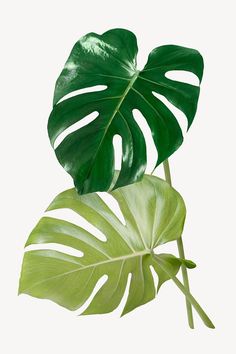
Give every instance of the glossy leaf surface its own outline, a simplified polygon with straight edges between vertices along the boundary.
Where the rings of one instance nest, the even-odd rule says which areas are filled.
[[[101,241],[92,234],[81,227],[66,221],[49,217],[43,217],[29,236],[26,246],[37,244],[59,244],[70,247],[83,252],[83,257],[77,257],[51,249],[40,249],[27,251],[24,257],[19,292],[40,298],[47,298],[71,310],[80,308],[91,294],[97,282],[104,274],[109,278],[97,292],[83,314],[104,313],[114,310],[119,304],[124,294],[129,274],[131,274],[131,280],[127,300],[122,314],[124,314],[153,299],[157,295],[150,266],[154,268],[159,278],[158,288],[171,277],[160,268],[153,256],[153,250],[159,245],[176,239],[181,236],[185,217],[185,208],[184,203],[180,195],[164,181],[156,177],[146,175],[141,182],[115,190],[111,194],[117,201],[125,220],[125,226],[103,200],[96,193],[79,196],[75,189],[71,189],[59,194],[49,206],[48,210],[67,208],[77,213],[102,232],[106,237],[107,241]],[[165,263],[172,277],[177,273],[182,262],[189,267],[196,266],[190,261],[184,261],[167,254],[160,254],[155,257]]]
[[[54,107],[49,118],[48,127],[49,136],[59,161],[68,173],[73,177],[75,186],[79,193],[84,194],[95,191],[104,191],[136,182],[142,178],[146,167],[146,146],[144,136],[133,115],[133,110],[137,108],[141,112],[151,130],[152,135],[158,154],[156,166],[170,156],[182,143],[183,139],[182,132],[176,118],[170,109],[158,98],[153,93],[161,95],[185,114],[190,128],[196,111],[199,92],[199,87],[167,78],[166,73],[175,70],[187,71],[196,75],[201,82],[203,70],[203,61],[201,55],[196,50],[174,45],[166,45],[153,49],[143,70],[139,71],[136,67],[137,44],[135,35],[131,32],[123,29],[113,29],[101,35],[90,33],[81,38],[74,46],[62,72],[57,80],[54,97]],[[118,179],[114,182],[114,156],[113,139],[116,134],[122,138],[122,158],[121,169]],[[88,124],[76,128],[76,123],[83,124],[83,118],[97,111],[97,117]],[[75,92],[78,90],[96,86],[104,85],[106,89],[88,93]],[[70,127],[73,131],[56,147],[55,140]],[[67,95],[73,92],[76,96],[65,99]]]

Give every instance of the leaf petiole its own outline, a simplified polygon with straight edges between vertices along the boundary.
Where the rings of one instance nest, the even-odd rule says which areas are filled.
[[[194,323],[192,309],[191,305],[186,296],[186,304],[187,314],[189,326],[192,329],[194,329]],[[164,170],[165,176],[165,180],[172,186],[171,176],[170,172],[170,168],[169,163],[167,158],[163,163]],[[190,291],[188,276],[186,265],[182,264],[181,269],[182,271],[183,283],[187,290]],[[181,235],[180,237],[177,241],[177,245],[180,258],[185,259],[184,248],[183,243]]]
[[[185,296],[188,301],[194,308],[199,315],[202,320],[207,327],[214,329],[215,327],[211,320],[210,319],[200,305],[185,286],[180,282],[178,278],[169,271],[168,263],[159,258],[158,256],[154,254],[153,259],[164,272],[172,279],[175,284],[181,291]]]

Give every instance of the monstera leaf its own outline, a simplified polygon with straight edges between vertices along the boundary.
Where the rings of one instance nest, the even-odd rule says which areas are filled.
[[[106,242],[100,240],[84,229],[69,222],[49,217],[43,217],[29,236],[26,246],[45,243],[56,244],[72,247],[83,252],[83,257],[77,257],[50,249],[32,250],[25,253],[21,276],[19,292],[28,294],[40,298],[50,299],[71,310],[75,310],[82,306],[91,294],[97,282],[104,274],[109,278],[97,292],[84,314],[105,313],[112,311],[118,306],[123,296],[127,283],[128,275],[131,274],[131,279],[128,297],[122,314],[124,314],[153,299],[156,293],[150,266],[153,267],[159,278],[158,289],[168,279],[175,277],[183,261],[190,268],[196,266],[190,261],[182,260],[168,254],[154,255],[153,250],[159,245],[176,239],[181,236],[185,217],[185,205],[180,195],[165,182],[154,176],[145,176],[142,182],[114,190],[111,194],[118,202],[125,221],[125,225],[121,222],[108,206],[96,193],[79,196],[75,189],[68,190],[58,195],[47,210],[53,210],[61,208],[69,208],[83,217],[106,236]]]
[[[183,112],[186,116],[190,127],[196,111],[199,92],[199,87],[166,78],[166,73],[175,70],[183,70],[194,73],[201,81],[203,70],[203,60],[200,54],[196,50],[174,45],[166,45],[156,48],[150,53],[147,63],[142,71],[137,70],[136,65],[137,45],[135,35],[127,30],[121,29],[113,29],[101,35],[90,33],[81,38],[74,46],[62,72],[57,80],[54,97],[54,108],[49,118],[48,127],[49,136],[53,147],[57,138],[61,133],[93,112],[98,112],[98,117],[85,126],[76,129],[68,135],[64,139],[55,149],[56,155],[60,163],[73,178],[77,190],[82,194],[97,191],[105,191],[112,187],[116,188],[139,181],[143,176],[146,166],[146,147],[143,134],[133,116],[132,110],[138,109],[144,116],[151,130],[153,139],[158,153],[157,165],[166,159],[181,145],[183,138],[178,122],[173,114],[162,101],[154,96],[153,92],[160,94]],[[114,184],[114,156],[113,139],[114,135],[119,135],[122,139],[122,157],[121,170],[118,178]],[[61,99],[71,92],[98,85],[105,85],[107,89],[94,92],[80,93],[59,103]]]

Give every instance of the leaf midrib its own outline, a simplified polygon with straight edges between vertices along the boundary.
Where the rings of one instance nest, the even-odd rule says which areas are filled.
[[[87,176],[89,175],[93,167],[93,163],[96,159],[97,155],[102,144],[109,127],[117,113],[119,112],[119,109],[127,95],[130,90],[139,76],[140,71],[138,70],[136,70],[136,71],[126,88],[124,92],[120,97],[120,100],[116,106],[110,119],[107,125],[97,149],[92,161],[91,166],[88,172],[87,171]]]
[[[121,261],[125,262],[128,258],[129,259],[137,257],[141,257],[145,255],[151,255],[153,251],[149,250],[145,250],[145,251],[136,252],[131,254],[114,258],[99,262],[87,265],[87,266],[82,267],[75,269],[74,270],[62,273],[55,276],[50,277],[39,282],[38,282],[32,286],[28,287],[29,288],[24,289],[24,292],[29,290],[39,285],[51,280],[58,278],[77,272],[85,270],[90,268],[94,268],[100,266],[104,264],[112,263]],[[29,251],[29,253],[35,252],[33,251]],[[39,257],[41,257],[41,255],[36,255]]]

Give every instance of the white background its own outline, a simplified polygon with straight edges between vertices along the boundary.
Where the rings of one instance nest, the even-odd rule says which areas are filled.
[[[2,1],[1,18],[1,172],[1,248],[0,259],[1,283],[0,320],[2,325],[0,347],[2,353],[89,353],[141,353],[145,352],[162,353],[235,353],[235,248],[235,108],[236,86],[235,67],[236,63],[235,40],[235,2],[227,0],[221,1],[147,1],[103,1],[30,1]],[[187,257],[195,261],[199,267],[191,271],[191,290],[215,323],[217,329],[211,330],[203,326],[196,313],[195,320],[196,328],[193,332],[187,327],[183,295],[170,282],[163,286],[157,299],[120,319],[120,308],[112,314],[101,316],[78,317],[76,313],[70,312],[47,300],[38,300],[25,295],[17,296],[18,281],[23,253],[23,246],[30,231],[42,215],[43,211],[57,193],[72,186],[72,181],[57,162],[47,136],[46,126],[51,107],[54,83],[74,43],[80,36],[92,31],[100,33],[114,27],[123,27],[131,30],[137,35],[139,46],[139,62],[141,67],[151,49],[162,44],[177,44],[196,48],[204,55],[205,70],[198,110],[195,121],[182,146],[170,160],[175,188],[184,196],[188,211],[184,239]],[[174,243],[169,249],[176,253]]]

